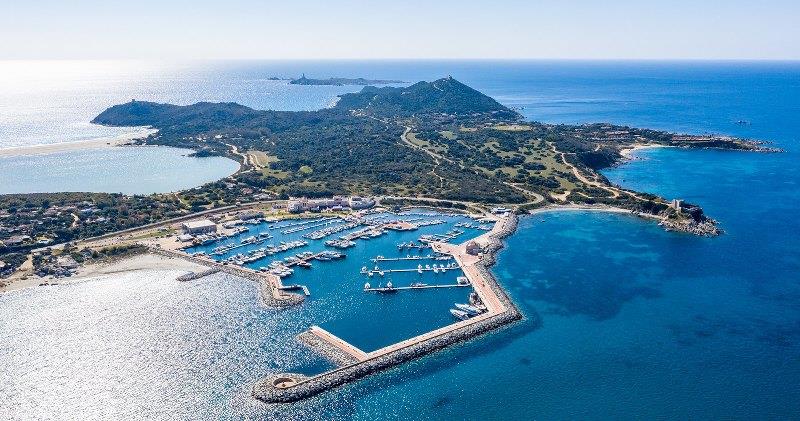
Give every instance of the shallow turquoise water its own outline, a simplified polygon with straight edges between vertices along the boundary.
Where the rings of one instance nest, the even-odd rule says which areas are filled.
[[[0,157],[0,171],[3,175],[3,181],[0,185],[0,194],[52,192],[103,192],[131,194],[163,193],[189,189],[231,175],[239,169],[239,162],[223,157],[190,157],[191,150],[166,147],[120,147],[103,149],[72,151],[28,156]]]

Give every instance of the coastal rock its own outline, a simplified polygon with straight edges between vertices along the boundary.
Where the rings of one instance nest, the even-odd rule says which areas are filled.
[[[708,218],[701,221],[696,221],[690,218],[684,218],[682,219],[664,219],[658,224],[666,229],[664,230],[671,231],[684,232],[696,235],[705,236],[716,236],[722,234],[723,232],[717,225],[715,220]]]

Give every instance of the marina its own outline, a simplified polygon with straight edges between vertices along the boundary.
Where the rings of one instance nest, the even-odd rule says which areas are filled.
[[[368,213],[312,219],[293,222],[260,222],[250,226],[249,231],[225,238],[213,244],[200,244],[187,248],[186,252],[224,268],[244,273],[252,279],[259,279],[266,304],[296,305],[308,299],[326,299],[330,297],[344,297],[361,291],[364,298],[355,305],[337,308],[332,318],[303,332],[297,339],[341,364],[352,364],[310,376],[284,374],[273,382],[267,377],[254,388],[255,397],[270,402],[287,402],[315,394],[322,390],[481,333],[518,319],[519,315],[482,265],[480,256],[468,253],[467,241],[457,244],[449,243],[462,236],[481,242],[482,248],[494,246],[505,233],[512,231],[505,223],[494,224],[491,231],[482,230],[473,218],[465,215],[426,213],[413,218],[384,210]],[[390,323],[396,328],[379,336],[368,333],[380,328],[385,323]],[[281,256],[264,267],[259,260],[293,250],[294,254]],[[284,285],[280,278],[295,277],[299,282]],[[275,245],[255,244],[268,236]],[[364,283],[364,279],[376,277],[386,282]],[[374,318],[362,318],[363,313],[381,314]],[[331,249],[348,249],[348,258],[342,253]],[[425,315],[421,318],[409,319],[408,314]],[[337,233],[341,236],[335,239],[323,239]],[[407,254],[414,249],[427,254]]]
[[[421,274],[425,272],[442,273],[452,270],[459,270],[461,269],[454,261],[449,264],[439,264],[441,265],[434,264],[432,265],[428,264],[424,266],[420,264],[415,268],[387,269],[382,269],[376,266],[371,270],[366,267],[362,267],[360,273],[371,277],[377,274],[378,275],[383,276],[387,274],[409,272],[416,272]]]
[[[415,290],[429,289],[444,288],[454,288],[467,287],[471,286],[467,283],[465,284],[460,284],[438,285],[421,285],[401,287],[386,287],[368,288],[364,288],[364,292],[383,292],[392,291]]]

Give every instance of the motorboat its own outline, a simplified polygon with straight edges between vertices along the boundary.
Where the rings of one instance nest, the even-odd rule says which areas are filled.
[[[470,318],[470,315],[464,311],[456,309],[450,309],[450,313],[455,317],[461,320],[466,320]]]

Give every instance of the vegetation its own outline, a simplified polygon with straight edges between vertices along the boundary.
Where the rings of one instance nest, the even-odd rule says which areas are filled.
[[[396,203],[414,203],[402,198],[425,197],[448,201],[458,209],[468,202],[517,205],[526,210],[551,202],[607,204],[643,212],[674,216],[666,201],[656,196],[628,191],[612,185],[596,171],[620,160],[621,150],[638,144],[766,150],[760,143],[725,137],[691,136],[605,124],[561,125],[522,122],[518,113],[450,77],[430,82],[420,82],[407,87],[365,87],[358,93],[344,94],[333,108],[307,112],[261,111],[232,103],[201,103],[185,106],[135,101],[111,107],[92,120],[99,124],[122,126],[151,126],[159,130],[142,143],[193,148],[198,156],[223,155],[242,161],[242,170],[228,178],[174,194],[127,196],[116,194],[71,193],[0,195],[0,255],[18,266],[17,254],[37,247],[100,235],[238,202],[298,196],[320,197],[337,194],[378,195],[400,198]]]

